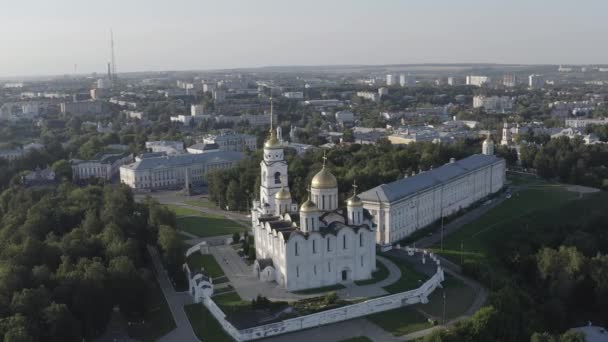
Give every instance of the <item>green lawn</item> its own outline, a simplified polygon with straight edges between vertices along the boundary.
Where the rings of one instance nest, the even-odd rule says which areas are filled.
[[[203,304],[192,304],[184,306],[184,310],[197,337],[202,341],[225,342],[223,341],[229,342],[234,340],[226,333],[218,322],[204,306]]]
[[[156,341],[160,338],[176,328],[175,322],[161,290],[156,280],[151,287],[147,289],[145,305],[144,322],[143,324],[135,324],[129,325],[128,330],[129,336],[140,341]]]
[[[532,214],[536,212],[542,212],[547,209],[558,208],[569,200],[576,198],[577,194],[567,191],[560,185],[541,184],[532,186],[528,189],[518,192],[504,202],[473,222],[448,235],[444,240],[444,251],[440,250],[438,244],[434,246],[434,250],[456,263],[460,263],[461,259],[482,262],[493,263],[492,243],[508,237],[510,227],[517,225],[524,226],[547,220],[546,214],[536,217]]]
[[[340,284],[336,284],[334,285],[326,286],[322,287],[303,290],[297,291],[292,292],[296,294],[301,294],[305,295],[310,294],[318,294],[343,289],[346,287]]]
[[[204,268],[208,275],[213,278],[217,278],[225,276],[223,271],[213,255],[204,255],[198,252],[192,254],[187,258],[187,262],[189,267],[191,271],[196,271],[200,269],[200,268]]]
[[[243,227],[243,226],[233,221],[220,216],[205,215],[207,216],[195,216],[181,217],[177,218],[177,228],[200,237],[206,237],[226,235],[230,235],[236,232],[240,233],[247,229]]]
[[[403,292],[417,288],[429,278],[429,277],[424,274],[420,273],[412,268],[407,262],[398,258],[393,257],[386,255],[382,255],[392,261],[398,266],[401,272],[401,276],[398,281],[388,286],[383,289],[392,294]]]
[[[429,297],[429,303],[425,304],[419,304],[412,307],[412,308],[417,309],[433,317],[440,322],[442,321],[443,313],[443,295],[445,291],[446,305],[446,320],[450,320],[458,317],[464,314],[472,305],[476,295],[473,289],[467,286],[461,281],[458,279],[446,274],[444,282],[442,284],[444,288],[437,288]]]
[[[358,336],[353,338],[345,339],[338,342],[375,342],[369,338],[365,336]]]
[[[410,306],[400,308],[382,312],[368,316],[366,318],[386,331],[395,336],[399,336],[421,330],[432,327],[432,324],[428,322],[427,318]]]
[[[367,280],[365,280],[355,281],[355,284],[360,286],[372,284],[379,282],[385,279],[389,276],[389,272],[385,265],[381,262],[380,261],[376,261],[376,269],[377,270],[372,273],[372,278]]]
[[[213,203],[208,200],[209,199],[203,198],[199,198],[201,199],[185,201],[185,203],[190,205],[205,208],[210,208],[214,209],[218,207]]]
[[[206,214],[199,211],[193,209],[187,208],[177,205],[170,204],[166,204],[165,206],[176,214],[177,217],[188,216],[202,216],[206,215]]]
[[[227,315],[233,313],[247,311],[251,311],[251,302],[242,300],[240,296],[235,292],[230,293],[222,294],[211,297],[212,299],[221,310]]]

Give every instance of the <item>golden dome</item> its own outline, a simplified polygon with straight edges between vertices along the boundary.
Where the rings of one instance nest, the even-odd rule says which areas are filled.
[[[323,166],[322,170],[317,173],[312,179],[311,186],[312,188],[323,189],[337,188],[337,181],[335,176],[324,167]]]
[[[289,200],[291,199],[291,195],[289,191],[284,188],[281,188],[281,190],[275,194],[275,199],[278,200]]]
[[[347,206],[352,207],[358,207],[363,206],[363,204],[361,200],[357,195],[354,195],[348,199],[347,202]]]
[[[282,146],[276,137],[276,133],[272,132],[270,138],[265,142],[264,147],[266,149],[280,149],[283,147]]]
[[[300,208],[300,212],[317,212],[318,210],[316,204],[309,199],[307,201],[302,204]]]

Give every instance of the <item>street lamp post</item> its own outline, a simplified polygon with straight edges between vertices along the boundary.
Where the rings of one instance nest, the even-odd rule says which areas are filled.
[[[443,325],[445,325],[446,321],[446,317],[445,319],[446,313],[446,293],[444,289],[443,294]]]
[[[462,267],[463,263],[463,256],[464,258],[463,251],[463,240],[461,240],[461,263],[460,263]]]

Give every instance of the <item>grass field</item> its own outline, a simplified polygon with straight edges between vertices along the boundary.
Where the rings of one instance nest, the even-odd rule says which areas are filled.
[[[225,342],[234,341],[223,329],[217,321],[205,307],[201,304],[192,304],[184,306],[184,310],[197,337],[202,341]]]
[[[471,306],[475,298],[475,294],[474,290],[467,286],[459,280],[446,274],[446,279],[442,284],[444,288],[437,288],[429,297],[429,302],[426,304],[419,304],[400,308],[383,312],[368,316],[368,319],[393,335],[398,336],[429,328],[433,326],[427,319],[428,315],[437,321],[441,323],[443,315],[443,295],[445,290],[446,298],[446,319],[447,321],[464,315]]]
[[[394,336],[399,336],[428,328],[432,326],[428,321],[425,316],[420,313],[410,306],[407,306],[375,314],[365,317],[369,320]]]
[[[401,272],[401,276],[398,281],[388,286],[383,289],[392,294],[403,292],[417,288],[429,278],[429,277],[424,274],[418,272],[412,268],[407,262],[397,258],[386,255],[382,255],[392,261],[398,266]]]
[[[545,215],[534,216],[533,213],[540,212],[547,213],[546,209],[558,208],[568,201],[577,198],[578,194],[566,190],[563,186],[555,184],[542,184],[532,185],[527,189],[516,193],[509,199],[489,211],[481,217],[447,236],[444,240],[444,251],[439,250],[439,245],[434,245],[434,251],[443,255],[452,261],[458,263],[469,260],[490,263],[494,262],[491,244],[509,235],[509,228],[515,225],[530,225],[547,219]]]
[[[212,298],[218,307],[227,315],[231,313],[242,312],[251,310],[251,302],[242,300],[240,296],[235,292],[231,292],[233,293],[229,293],[213,296]]]
[[[165,206],[176,214],[177,217],[188,216],[204,216],[205,214],[199,211],[192,209],[183,207],[178,205],[166,204]]]
[[[177,227],[179,229],[200,237],[206,237],[226,235],[230,235],[236,232],[242,233],[246,228],[228,219],[218,216],[212,216],[201,216],[179,217],[177,220]]]
[[[146,294],[144,320],[144,324],[135,324],[129,325],[128,330],[129,336],[138,340],[149,342],[156,341],[160,338],[176,328],[176,325],[167,303],[166,302],[163,294],[157,282],[155,281],[153,286],[151,286]]]
[[[198,198],[200,199],[185,201],[186,205],[187,204],[194,206],[206,208],[210,208],[214,209],[218,207],[213,203],[208,200],[209,199],[203,198]]]
[[[217,278],[225,276],[225,275],[218,263],[213,255],[203,255],[198,252],[192,254],[187,258],[187,262],[189,267],[191,271],[198,270],[201,268],[204,268],[208,275],[213,278]]]
[[[246,229],[242,225],[222,216],[203,213],[196,210],[175,205],[165,205],[170,209],[177,214],[177,227],[181,230],[200,237],[208,237],[226,235],[230,235],[236,232],[241,232]]]
[[[389,272],[385,265],[382,262],[376,261],[376,266],[377,270],[372,273],[372,278],[367,280],[355,281],[355,284],[360,286],[372,284],[379,282],[385,279],[389,276]]]
[[[417,309],[431,316],[440,322],[442,321],[443,311],[443,295],[445,291],[446,303],[446,320],[448,321],[463,315],[472,305],[476,295],[473,289],[467,286],[458,279],[446,274],[444,282],[442,283],[443,289],[437,288],[429,297],[429,303],[425,304],[419,304],[412,307],[413,309]]]

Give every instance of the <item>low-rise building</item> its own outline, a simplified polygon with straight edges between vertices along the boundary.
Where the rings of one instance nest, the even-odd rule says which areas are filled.
[[[338,124],[343,126],[352,124],[354,121],[354,113],[351,113],[353,112],[346,110],[342,110],[344,111],[339,111],[335,113],[335,117],[336,121]]]
[[[187,152],[193,154],[199,154],[206,153],[214,151],[219,151],[219,147],[218,145],[213,143],[213,144],[198,143],[188,147],[187,148]]]
[[[145,144],[146,149],[152,152],[162,152],[168,155],[177,154],[181,154],[185,153],[184,149],[184,145],[182,141],[147,141]]]
[[[480,87],[490,82],[490,78],[486,76],[480,76],[468,75],[470,76],[466,76],[466,85],[469,85],[476,86]]]
[[[298,92],[292,91],[294,92],[285,92],[281,95],[283,95],[283,97],[291,99],[300,99],[300,100],[304,98],[304,93],[300,91]]]
[[[367,91],[360,91],[356,93],[357,96],[367,100],[373,101],[377,101],[378,100],[380,96],[378,93]]]
[[[82,160],[74,159],[70,161],[72,166],[72,177],[74,181],[84,180],[94,178],[98,178],[107,180],[111,180],[113,176],[117,175],[120,167],[133,161],[133,155],[129,153],[119,153],[117,154],[100,154],[96,156],[91,160]]]
[[[7,159],[5,160],[11,161],[18,158],[23,157],[24,153],[23,149],[19,147],[15,148],[0,149],[0,158]]]
[[[232,151],[243,152],[247,150],[254,151],[257,149],[257,137],[250,135],[246,134],[232,133],[217,135],[208,135],[203,138],[203,144],[214,144],[218,146],[220,151]]]
[[[208,153],[194,154],[187,154],[158,157],[144,158],[134,163],[120,167],[120,178],[121,182],[136,190],[151,190],[171,188],[183,188],[187,183],[190,185],[201,185],[206,183],[206,175],[211,171],[228,169],[234,167],[238,162],[244,158],[244,153],[228,151],[217,151]]]
[[[463,209],[493,193],[497,192],[504,186],[506,166],[505,160],[492,155],[476,154],[458,161],[453,160],[443,166],[409,177],[388,184],[384,184],[364,192],[359,195],[365,209],[371,213],[376,229],[376,242],[381,245],[394,243],[408,236],[414,232],[444,217]]]
[[[489,97],[483,96],[475,96],[473,99],[473,108],[484,108],[487,112],[491,112],[502,113],[509,112],[513,110],[514,103],[513,99],[507,96],[493,96]]]
[[[77,101],[75,102],[65,102],[61,103],[60,108],[62,114],[69,113],[75,115],[98,115],[102,113],[102,103],[98,101]]]
[[[607,125],[608,123],[608,118],[601,118],[597,119],[591,118],[576,118],[574,119],[566,119],[565,121],[565,125],[566,127],[577,128],[582,128],[586,127],[590,125]]]

